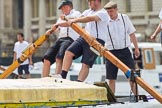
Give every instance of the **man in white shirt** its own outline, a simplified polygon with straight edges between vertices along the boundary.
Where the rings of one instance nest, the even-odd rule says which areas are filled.
[[[50,65],[52,65],[55,61],[56,63],[56,68],[55,72],[56,74],[60,74],[62,66],[63,58],[64,58],[65,50],[69,47],[71,43],[79,37],[79,33],[78,35],[72,28],[68,27],[60,27],[60,25],[57,29],[56,31],[60,31],[59,36],[55,43],[48,49],[43,58],[43,63],[44,61],[43,68],[42,77],[46,77],[49,76],[50,70]],[[79,17],[81,14],[80,12],[75,10],[74,8],[73,10],[73,5],[71,1],[72,0],[62,0],[59,6],[59,9],[63,12],[61,13],[67,17],[74,18],[75,18]],[[66,22],[60,18],[59,18],[57,22],[57,23],[53,25],[55,27],[59,25],[56,24],[60,23]]]
[[[135,31],[136,31],[128,16],[124,14],[118,13],[117,3],[110,1],[104,7],[109,15],[110,17],[107,25],[108,35],[107,35],[108,37],[105,46],[109,51],[125,64],[131,69],[133,69],[135,68],[134,61],[130,52],[129,48],[128,48],[131,44],[131,42],[133,42],[135,49],[135,56],[137,56],[138,57],[140,53],[139,50],[136,37],[135,36]],[[115,82],[117,78],[118,68],[108,60],[106,58],[106,77],[109,81],[109,85],[112,91],[115,93]]]
[[[81,23],[86,23],[85,30],[99,42],[103,45],[104,45],[106,39],[107,33],[107,27],[106,25],[108,20],[108,16],[107,12],[103,9],[101,7],[101,0],[88,0],[90,7],[91,8],[83,12],[81,17],[74,19],[69,20],[68,22],[69,24],[74,23],[80,22]],[[78,77],[78,81],[83,81],[87,78],[89,71],[89,67],[90,69],[93,65],[96,59],[97,55],[93,52],[90,49],[90,47],[86,41],[81,37],[80,37],[70,45],[65,54],[65,56],[63,62],[62,72],[61,74],[62,78],[66,78],[67,74],[69,70],[73,59],[77,58],[81,56],[82,56],[82,61],[81,59],[82,64],[82,68],[81,69]]]
[[[27,41],[24,41],[24,37],[23,33],[18,33],[17,36],[17,40],[19,40],[15,43],[14,48],[14,53],[13,62],[17,59],[22,55],[23,50],[27,48],[29,44]],[[25,60],[23,63],[22,62],[18,68],[18,74],[19,78],[22,78],[23,70],[25,71],[26,77],[26,78],[30,78],[29,65],[29,64],[32,65],[33,63],[32,62],[32,58],[30,55],[29,59]]]
[[[155,40],[157,36],[157,34],[161,32],[161,36],[162,34],[161,30],[162,32],[162,8],[159,14],[160,22],[155,31],[151,36],[150,38],[153,40]],[[162,41],[162,36],[161,39]]]

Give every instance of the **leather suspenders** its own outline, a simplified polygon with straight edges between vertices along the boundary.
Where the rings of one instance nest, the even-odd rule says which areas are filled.
[[[121,16],[123,21],[124,27],[125,40],[125,48],[126,46],[126,26],[122,13]],[[114,49],[115,49],[114,45],[110,31],[109,25],[107,25],[108,31],[110,38],[113,48]]]
[[[69,37],[69,27],[67,27],[67,37]]]
[[[98,30],[97,20],[96,22],[95,20],[96,27],[97,39],[99,37]]]

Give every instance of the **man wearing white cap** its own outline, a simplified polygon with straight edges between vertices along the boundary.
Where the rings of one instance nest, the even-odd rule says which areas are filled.
[[[107,25],[108,33],[108,37],[106,42],[105,47],[107,47],[112,54],[114,55],[131,69],[133,69],[135,68],[134,61],[130,52],[129,48],[127,48],[131,45],[131,41],[134,45],[135,49],[135,56],[137,56],[137,58],[140,54],[137,42],[137,40],[135,35],[135,31],[136,31],[128,16],[125,14],[118,13],[117,3],[112,1],[110,1],[103,7],[106,9],[108,14],[109,14],[110,18]],[[110,80],[109,81],[109,85],[112,91],[115,93],[115,82],[117,78],[118,68],[108,60],[106,58],[106,79]],[[132,88],[132,90],[136,90],[134,89]],[[134,91],[133,91],[134,93],[136,92]]]
[[[162,32],[162,8],[159,14],[159,17],[161,21],[160,22],[154,33],[152,34],[150,38],[153,40],[155,40],[157,36],[158,32],[159,34],[161,30]],[[161,34],[162,36],[162,33]],[[162,40],[162,37],[161,38]]]

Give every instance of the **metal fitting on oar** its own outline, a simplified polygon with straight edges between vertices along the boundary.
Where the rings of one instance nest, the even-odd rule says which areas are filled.
[[[136,82],[135,79],[135,77],[138,77],[136,76],[140,77],[141,76],[140,73],[140,69],[134,69],[136,70],[131,70],[131,74],[130,79],[131,82]]]
[[[131,70],[130,82],[131,81],[134,85],[135,83],[135,92],[134,90],[135,94],[135,98],[134,96],[135,99],[135,102],[138,102],[139,99],[137,98],[139,97],[138,92],[138,88],[136,80],[136,77],[140,77],[140,69],[134,69],[136,70]]]

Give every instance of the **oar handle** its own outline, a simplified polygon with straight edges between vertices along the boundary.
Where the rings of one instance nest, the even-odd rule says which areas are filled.
[[[51,34],[55,31],[52,29],[49,30],[50,34]]]
[[[50,35],[58,28],[58,24],[57,26],[56,24],[54,29],[50,29],[46,31],[45,35]]]
[[[47,36],[51,35],[54,31],[53,29],[50,29],[46,31],[45,35]]]

